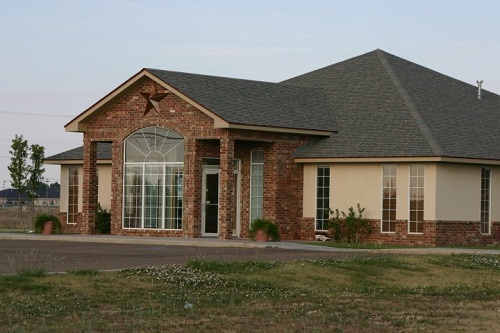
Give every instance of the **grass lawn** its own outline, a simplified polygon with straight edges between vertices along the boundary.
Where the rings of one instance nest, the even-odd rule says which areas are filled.
[[[500,332],[500,256],[486,255],[465,255],[389,256],[388,255],[339,260],[306,260],[290,262],[241,262],[227,263],[194,261],[182,266],[148,267],[118,272],[99,272],[91,270],[79,270],[67,274],[45,275],[42,267],[19,267],[17,275],[0,276],[0,332],[277,332]]]
[[[312,242],[305,242],[306,244],[319,246],[339,248],[367,249],[384,249],[419,248],[432,248],[434,247],[417,246],[397,245],[383,244],[361,243],[351,243],[328,241],[316,241]],[[486,246],[443,246],[449,248],[477,249],[500,250],[500,245],[490,245]]]

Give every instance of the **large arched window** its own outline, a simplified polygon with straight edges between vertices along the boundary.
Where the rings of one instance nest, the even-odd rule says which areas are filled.
[[[157,127],[148,127],[135,132],[125,140],[125,147],[123,213],[123,228],[152,229],[182,229],[183,174],[184,148],[184,138],[177,132],[169,129]]]

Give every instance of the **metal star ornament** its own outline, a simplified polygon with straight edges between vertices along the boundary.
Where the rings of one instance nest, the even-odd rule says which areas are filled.
[[[169,93],[158,93],[156,87],[156,83],[155,83],[152,88],[150,93],[141,92],[140,94],[146,99],[147,103],[143,116],[145,116],[152,108],[156,111],[159,116],[161,116],[159,104],[160,101],[165,98],[168,94]]]

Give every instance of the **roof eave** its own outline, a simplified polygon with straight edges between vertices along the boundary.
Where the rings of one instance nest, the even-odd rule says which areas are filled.
[[[106,110],[111,105],[118,100],[125,94],[148,78],[162,86],[170,92],[174,94],[210,117],[219,124],[227,126],[228,124],[225,120],[196,101],[159,78],[146,69],[143,69],[123,83],[82,113],[65,125],[65,130],[68,132],[85,132],[87,129],[87,125],[88,121],[95,117],[97,112]]]
[[[57,165],[78,165],[83,164],[83,160],[79,159],[72,160],[68,159],[64,160],[44,160],[44,164]],[[98,159],[96,164],[112,164],[112,161],[109,159]]]
[[[307,129],[293,128],[288,128],[268,126],[264,126],[243,124],[227,123],[229,122],[222,123],[214,122],[214,128],[221,128],[234,129],[247,130],[269,132],[273,132],[293,134],[311,135],[318,136],[331,136],[336,131],[326,130]]]
[[[470,158],[435,156],[423,156],[419,157],[417,156],[413,157],[409,156],[410,157],[329,157],[325,158],[317,157],[298,157],[294,158],[294,163],[305,163],[303,164],[312,163],[316,164],[319,163],[420,163],[431,162],[454,163],[471,164],[494,165],[500,165],[500,160],[490,159]]]

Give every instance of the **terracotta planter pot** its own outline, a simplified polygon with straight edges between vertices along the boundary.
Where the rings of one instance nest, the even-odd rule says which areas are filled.
[[[43,228],[41,232],[41,234],[45,235],[49,235],[52,234],[54,226],[53,222],[52,221],[48,221],[44,223]]]
[[[269,235],[262,230],[258,230],[255,235],[255,241],[260,242],[265,242],[269,241]]]

